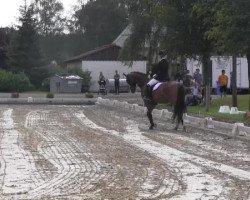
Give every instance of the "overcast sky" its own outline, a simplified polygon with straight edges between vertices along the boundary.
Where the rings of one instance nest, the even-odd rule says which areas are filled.
[[[0,0],[1,5],[0,8],[0,27],[10,26],[17,23],[17,19],[19,16],[19,9],[20,5],[23,5],[24,0]],[[65,10],[65,11],[67,14],[72,7],[74,5],[77,3],[77,0],[61,0],[62,4],[63,3]],[[26,1],[29,2],[30,2],[30,0]]]

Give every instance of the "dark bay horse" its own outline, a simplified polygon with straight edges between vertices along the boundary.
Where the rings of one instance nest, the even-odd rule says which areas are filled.
[[[153,101],[149,100],[145,98],[146,94],[146,85],[149,80],[146,74],[144,74],[140,72],[132,72],[128,74],[123,74],[126,78],[127,83],[129,84],[131,92],[134,93],[136,90],[136,85],[138,85],[141,90],[141,95],[145,105],[147,108],[147,116],[150,122],[150,126],[149,129],[153,129],[156,125],[153,121],[152,114],[153,109],[155,108],[158,103],[169,103],[173,105],[174,105],[173,115],[173,119],[174,121],[177,117],[177,123],[175,129],[176,130],[177,130],[180,122],[181,122],[183,126],[183,114],[186,110],[185,97],[185,89],[183,85],[176,81],[171,81],[165,82],[160,85],[157,90],[153,91],[152,95],[153,99]],[[185,129],[184,125],[182,129]]]

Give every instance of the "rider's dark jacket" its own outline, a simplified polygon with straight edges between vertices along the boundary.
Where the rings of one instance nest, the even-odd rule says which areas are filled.
[[[160,60],[158,64],[153,67],[151,75],[153,76],[156,75],[155,79],[161,82],[168,81],[169,79],[168,68],[169,70],[169,64],[167,60],[165,59],[167,58],[164,58]]]

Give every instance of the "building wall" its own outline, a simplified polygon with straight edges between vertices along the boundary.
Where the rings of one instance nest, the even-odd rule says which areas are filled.
[[[146,73],[146,61],[137,61],[133,62],[132,66],[127,65],[122,62],[118,61],[82,61],[82,70],[86,71],[86,70],[91,72],[91,84],[90,91],[94,92],[98,91],[99,87],[98,82],[100,72],[102,71],[106,79],[113,79],[115,72],[116,69],[120,75],[121,78],[125,78],[123,75],[123,73],[127,74],[131,72],[136,71],[144,73]]]

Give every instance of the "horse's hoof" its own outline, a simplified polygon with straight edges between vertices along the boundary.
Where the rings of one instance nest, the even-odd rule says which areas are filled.
[[[186,132],[187,132],[187,131],[186,127],[183,127],[183,131]]]
[[[151,126],[150,125],[149,130],[153,130],[153,127],[155,126]]]

